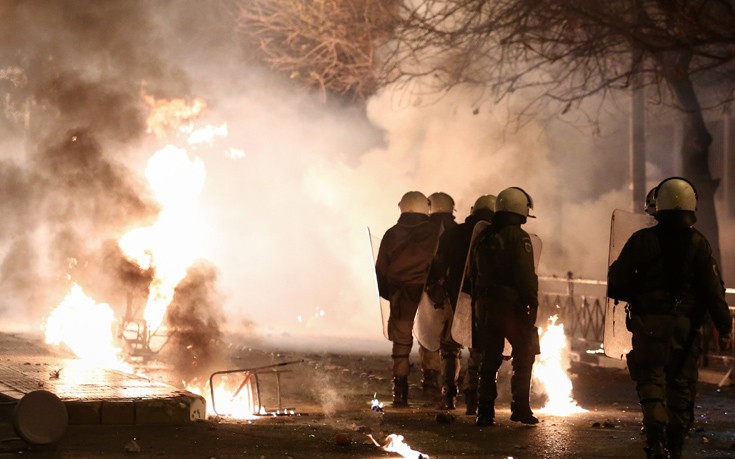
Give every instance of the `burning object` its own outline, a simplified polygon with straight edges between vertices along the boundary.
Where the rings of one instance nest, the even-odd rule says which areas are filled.
[[[386,443],[381,446],[370,434],[369,436],[373,443],[384,451],[399,453],[402,457],[410,459],[429,459],[429,456],[417,451],[413,450],[409,445],[404,442],[404,437],[401,435],[395,434],[391,434],[386,437]]]
[[[247,419],[259,415],[295,415],[295,408],[283,408],[282,403],[280,374],[286,371],[279,368],[286,366],[306,362],[302,359],[295,361],[290,361],[259,367],[218,371],[211,374],[208,382],[210,391],[210,404],[214,413],[219,416],[228,416]],[[263,403],[260,377],[264,375],[271,375],[275,378],[276,386],[276,399],[277,409],[273,411],[268,411]],[[242,376],[241,382],[233,389],[220,379],[224,376],[238,374]]]
[[[568,365],[563,362],[564,352],[567,346],[566,336],[562,324],[556,324],[558,318],[556,315],[549,318],[548,325],[541,335],[540,340],[541,353],[534,367],[534,378],[538,380],[544,385],[548,400],[546,404],[539,412],[552,415],[565,416],[572,414],[588,411],[578,406],[571,396],[572,388],[572,383],[566,372]]]

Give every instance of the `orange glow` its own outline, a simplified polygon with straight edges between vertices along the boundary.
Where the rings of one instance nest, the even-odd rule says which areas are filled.
[[[394,452],[405,458],[418,459],[429,459],[429,456],[413,449],[404,442],[404,437],[401,435],[395,434],[391,434],[386,437],[386,443],[382,446],[378,444],[372,436],[369,436],[375,445],[388,452]]]
[[[148,131],[153,133],[158,138],[163,138],[171,131],[176,130],[184,132],[191,129],[190,126],[204,110],[206,107],[206,102],[198,97],[190,101],[182,98],[172,99],[157,99],[147,94],[143,89],[142,94],[143,99],[149,108],[149,116],[147,120]]]
[[[186,275],[188,267],[201,255],[201,234],[200,219],[197,210],[199,197],[203,189],[206,175],[203,160],[189,158],[187,150],[169,144],[154,153],[148,161],[144,174],[161,208],[155,225],[130,231],[117,242],[125,256],[145,270],[152,269],[154,274],[143,314],[147,329],[154,333],[161,325],[174,295],[175,288]],[[80,358],[108,367],[119,360],[120,349],[114,347],[115,327],[114,313],[107,304],[98,304],[86,295],[75,283],[69,294],[51,314],[44,325],[47,343],[64,343]],[[193,130],[183,124],[193,122],[207,106],[202,100],[157,100],[150,96],[142,94],[151,111],[148,121],[149,129],[157,135],[162,135],[173,129],[189,133]],[[193,138],[201,142],[214,135],[226,135],[226,126],[218,128],[205,128]]]
[[[45,320],[41,327],[45,334],[46,343],[56,345],[66,345],[73,353],[87,364],[99,367],[117,369],[123,371],[130,372],[131,368],[120,359],[120,349],[115,346],[113,342],[115,323],[114,313],[108,304],[99,304],[85,294],[82,288],[78,284],[73,284],[69,292],[59,305],[55,308]]]
[[[566,372],[569,365],[563,363],[567,341],[562,324],[556,324],[558,316],[550,316],[546,330],[540,333],[541,354],[534,366],[534,378],[541,382],[548,397],[547,404],[538,412],[552,415],[565,416],[588,411],[578,406],[571,396],[572,384]]]
[[[231,379],[218,381],[215,385],[214,394],[214,402],[212,399],[212,392],[208,381],[204,383],[194,382],[186,385],[186,390],[204,397],[206,401],[207,412],[207,416],[212,416],[219,415],[237,419],[255,419],[257,414],[265,414],[263,407],[259,408],[262,412],[258,413],[257,404],[257,396],[255,390],[253,379],[243,376],[239,383]]]
[[[158,151],[149,159],[145,174],[162,207],[158,221],[152,226],[131,231],[121,238],[119,245],[128,258],[144,269],[156,268],[145,310],[144,317],[150,330],[156,330],[164,320],[166,311],[173,298],[175,288],[185,276],[187,268],[201,255],[201,229],[195,205],[203,188],[206,174],[202,160],[191,160],[185,150],[170,145]]]

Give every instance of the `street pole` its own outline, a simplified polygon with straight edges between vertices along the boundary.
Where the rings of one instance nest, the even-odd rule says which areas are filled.
[[[641,73],[642,53],[634,47],[633,54],[633,67],[631,101],[629,163],[629,171],[631,195],[631,211],[642,211],[646,195],[646,176],[645,163],[646,159],[645,148],[645,93]]]

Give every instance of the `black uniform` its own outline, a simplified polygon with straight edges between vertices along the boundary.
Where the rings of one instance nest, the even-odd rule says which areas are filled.
[[[532,414],[529,403],[531,376],[535,355],[539,353],[537,329],[535,325],[538,306],[538,280],[535,270],[532,244],[529,234],[520,227],[526,221],[525,217],[510,212],[496,212],[491,225],[479,234],[472,250],[469,272],[477,332],[472,346],[479,347],[483,354],[480,370],[478,425],[492,424],[494,417],[494,402],[497,396],[496,376],[501,364],[505,338],[512,344],[512,366],[511,389],[512,393],[511,420],[534,424],[539,421]]]
[[[422,388],[426,391],[431,392],[438,397],[441,387],[440,375],[441,373],[441,358],[439,350],[434,351],[430,351],[422,346],[419,346],[419,353],[423,371]],[[429,218],[432,223],[437,226],[437,233],[440,238],[446,231],[450,231],[458,225],[452,212],[435,212],[430,214]],[[427,286],[429,281],[427,279]]]
[[[432,299],[439,304],[443,303],[443,296],[447,297],[451,310],[446,311],[446,320],[441,339],[441,354],[443,389],[447,404],[446,408],[453,409],[453,399],[457,393],[457,385],[460,369],[460,359],[462,346],[453,339],[451,335],[452,321],[465,271],[472,235],[476,224],[481,221],[490,222],[494,212],[488,209],[481,209],[468,216],[463,223],[448,229],[441,235],[436,255],[432,264],[426,288],[432,293]],[[481,352],[471,347],[465,383],[465,393],[467,405],[467,414],[474,414],[476,410],[477,390]]]
[[[731,319],[725,297],[725,289],[709,243],[703,235],[691,226],[695,220],[693,212],[672,210],[658,212],[656,218],[659,222],[656,226],[638,231],[627,241],[618,258],[610,267],[608,275],[608,297],[629,302],[630,312],[627,326],[632,333],[632,349],[627,358],[630,375],[635,382],[642,409],[647,436],[647,450],[652,451],[664,442],[674,458],[680,456],[684,440],[693,420],[694,389],[698,376],[697,361],[700,354],[700,330],[705,314],[709,313],[717,330],[724,335],[730,335]]]

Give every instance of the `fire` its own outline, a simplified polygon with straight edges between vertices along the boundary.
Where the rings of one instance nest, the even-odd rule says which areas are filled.
[[[114,330],[116,322],[113,311],[108,304],[103,303],[99,304],[85,294],[82,288],[74,283],[66,296],[44,321],[41,329],[45,331],[45,343],[56,345],[64,344],[77,356],[84,361],[95,366],[118,369],[124,371],[130,371],[130,367],[121,360],[119,354],[121,349],[116,347],[113,342]]]
[[[231,381],[221,380],[215,384],[214,391],[211,390],[209,381],[203,384],[196,381],[186,385],[186,390],[200,395],[204,397],[206,401],[207,411],[207,416],[220,415],[236,419],[253,419],[257,417],[257,414],[266,414],[262,405],[259,413],[257,407],[257,397],[253,379],[250,374],[246,374],[239,386]],[[212,398],[212,392],[214,392],[214,401]]]
[[[191,123],[206,109],[206,102],[198,97],[191,101],[181,98],[173,99],[169,100],[165,99],[157,99],[147,94],[144,86],[141,94],[144,101],[149,106],[149,116],[147,122],[149,132],[151,132],[159,138],[165,137],[170,130],[179,130],[183,132],[190,129]]]
[[[158,220],[153,226],[134,230],[126,234],[119,242],[119,246],[128,257],[144,269],[155,267],[155,273],[143,317],[151,330],[157,329],[164,319],[167,308],[173,298],[175,288],[186,275],[186,269],[201,255],[201,230],[195,204],[203,188],[206,174],[202,160],[191,160],[185,150],[170,145],[158,151],[150,158],[145,172],[146,176],[162,206],[162,210]]]
[[[206,175],[203,160],[190,158],[186,149],[168,145],[154,153],[148,161],[145,175],[161,207],[157,222],[149,227],[136,229],[123,236],[118,243],[124,254],[143,269],[153,269],[154,274],[143,315],[148,330],[155,331],[162,323],[176,287],[185,276],[188,268],[201,254],[201,227],[196,205],[203,189]],[[81,287],[74,284],[66,298],[52,311],[44,326],[47,343],[65,343],[78,357],[95,362],[100,366],[120,368],[120,349],[113,345],[115,335],[115,314],[107,304],[99,304],[85,295]],[[200,99],[189,101],[182,99],[158,100],[143,93],[142,97],[152,110],[148,122],[150,131],[161,137],[172,130],[188,135],[192,142],[204,142],[213,136],[227,135],[226,125],[218,128],[205,128],[196,132],[191,126],[207,105]]]
[[[568,365],[562,362],[565,350],[567,346],[567,341],[562,324],[555,324],[559,317],[555,315],[550,317],[548,326],[540,338],[541,355],[534,366],[534,378],[540,381],[545,388],[548,399],[547,403],[539,412],[552,415],[563,416],[587,411],[577,405],[571,396],[572,384],[566,372]]]
[[[386,437],[386,443],[382,446],[371,436],[369,436],[376,446],[380,447],[384,451],[397,453],[405,458],[418,459],[429,459],[429,456],[413,449],[404,442],[404,437],[401,435],[395,434],[391,434]]]

